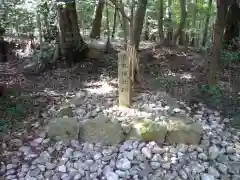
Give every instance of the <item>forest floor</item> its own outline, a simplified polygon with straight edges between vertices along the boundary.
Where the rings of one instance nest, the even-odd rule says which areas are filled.
[[[52,172],[52,170],[42,166],[38,172],[32,163],[35,155],[49,150],[49,146],[56,146],[43,141],[47,139],[46,135],[43,131],[43,127],[53,118],[58,110],[60,105],[80,93],[84,92],[87,97],[91,97],[91,103],[89,100],[77,103],[84,103],[86,115],[89,111],[95,108],[106,109],[110,108],[117,103],[117,54],[105,54],[102,59],[90,59],[71,68],[50,70],[38,75],[24,75],[22,63],[13,60],[4,64],[0,64],[1,72],[2,81],[10,83],[11,88],[7,91],[5,96],[1,97],[0,106],[1,121],[0,122],[1,144],[0,150],[1,154],[1,169],[0,174],[4,175],[9,179],[31,179],[30,176],[36,179],[51,179],[62,176],[61,179],[67,179],[67,173],[64,169],[59,172]],[[214,93],[207,93],[203,85],[204,74],[201,73],[204,57],[195,50],[186,51],[179,47],[160,47],[158,48],[146,48],[140,52],[140,61],[141,83],[134,91],[134,103],[137,103],[136,97],[141,96],[156,96],[157,92],[166,92],[186,109],[190,109],[192,115],[197,114],[201,111],[205,113],[204,109],[207,110],[208,116],[212,115],[218,117],[221,115],[221,121],[216,122],[220,124],[227,122],[226,126],[230,130],[224,130],[224,133],[230,133],[232,139],[222,137],[222,139],[227,145],[220,145],[212,140],[218,141],[221,136],[215,134],[213,138],[209,138],[210,143],[220,148],[215,153],[227,156],[228,161],[239,162],[240,154],[234,150],[239,148],[239,132],[230,128],[228,118],[239,115],[240,111],[239,91],[240,87],[237,83],[233,85],[228,80],[236,82],[232,75],[230,78],[224,74],[219,84],[220,90]],[[212,162],[208,161],[209,152],[205,152],[205,148],[201,149],[192,150],[197,153],[197,159],[192,159],[198,165],[200,170],[197,177],[204,179],[213,177],[217,179],[232,179],[236,180],[240,178],[240,172],[231,172],[231,166],[219,160]],[[155,172],[159,172],[162,167],[163,170],[161,176],[167,179],[172,178],[187,179],[191,179],[192,168],[188,173],[186,167],[190,168],[190,166],[182,167],[182,170],[176,170],[166,166],[162,166],[153,171],[149,171],[147,174],[140,176],[129,175],[130,168],[125,170],[129,173],[125,176],[123,172],[125,172],[124,168],[116,174],[111,172],[107,179],[153,179],[158,176]],[[36,152],[33,152],[34,157],[23,166],[19,167],[20,158],[29,156],[29,152],[24,152],[23,148],[34,146]],[[79,176],[92,179],[102,178],[99,174],[85,170],[87,171]],[[42,139],[39,146],[30,144],[40,138]],[[142,103],[152,104],[155,101],[141,99]],[[61,148],[71,148],[73,145],[60,144]],[[221,154],[222,148],[232,147],[233,151],[227,150]],[[179,147],[167,145],[168,149],[177,148]],[[173,157],[178,152],[171,152]],[[160,147],[166,150],[166,146]],[[58,161],[61,156],[58,154]],[[210,127],[215,124],[210,123]],[[53,164],[58,162],[53,160]],[[86,146],[85,142],[82,146]]]

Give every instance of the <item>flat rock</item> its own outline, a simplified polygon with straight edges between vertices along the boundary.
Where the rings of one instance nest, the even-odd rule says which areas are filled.
[[[57,117],[65,117],[63,116],[73,117],[73,108],[72,107],[64,106],[62,107],[60,107],[60,109],[57,113]]]
[[[120,143],[124,138],[123,130],[122,129],[121,124],[120,124],[117,122],[113,122],[103,115],[100,115],[95,118],[89,120],[80,124],[80,138],[88,142],[94,143],[98,143],[100,142],[107,145],[112,145]]]
[[[232,118],[230,122],[231,126],[237,129],[240,129],[240,115],[238,115],[240,114],[236,115],[233,117]]]
[[[56,139],[60,138],[63,139],[76,139],[78,138],[79,130],[79,125],[76,119],[67,117],[63,117],[65,118],[57,118],[50,120],[50,121],[47,127],[47,133],[49,137]]]
[[[169,118],[167,126],[168,132],[166,139],[169,143],[174,143],[193,144],[199,144],[202,134],[203,130],[202,129],[202,125],[198,122],[194,122],[186,117],[182,116],[176,117],[175,116]]]
[[[130,131],[127,136],[127,139],[139,140],[150,141],[160,141],[160,142],[164,141],[166,133],[167,133],[167,127],[165,123],[166,122],[160,121],[161,122],[156,122],[152,120],[148,119],[142,119],[144,120],[140,120],[134,121],[132,123],[132,127]]]

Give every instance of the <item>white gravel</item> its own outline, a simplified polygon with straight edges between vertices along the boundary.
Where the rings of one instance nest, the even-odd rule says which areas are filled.
[[[87,142],[80,142],[77,140],[52,142],[46,136],[38,137],[27,144],[22,144],[17,151],[13,152],[8,162],[1,162],[0,172],[0,176],[5,176],[5,180],[91,180],[161,180],[213,180],[217,179],[222,180],[240,180],[240,151],[239,132],[231,128],[227,128],[223,122],[228,123],[228,119],[222,120],[217,112],[207,109],[203,105],[199,105],[199,109],[194,116],[203,124],[204,133],[200,145],[195,145],[175,144],[177,145],[159,144],[152,142],[147,143],[129,140],[115,146],[103,146],[100,144],[91,144]],[[119,117],[122,121],[131,117],[141,117],[164,118],[165,114],[159,109],[170,109],[162,105],[158,94],[143,94],[138,98],[136,98],[132,110],[120,110],[116,108],[117,102],[116,94],[112,93],[110,98],[105,95],[103,103],[101,96],[93,95],[85,98],[85,104],[80,107],[76,107],[76,114],[80,121],[96,115],[99,111],[111,117]],[[14,142],[19,144],[19,140]]]

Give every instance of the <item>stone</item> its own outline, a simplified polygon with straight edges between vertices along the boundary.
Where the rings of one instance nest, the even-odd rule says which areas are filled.
[[[144,120],[131,121],[132,127],[130,131],[127,135],[126,139],[138,140],[149,141],[155,141],[162,142],[165,140],[165,136],[167,132],[167,127],[165,123],[161,121],[160,122],[156,122],[150,119],[142,119]]]
[[[127,158],[123,158],[119,160],[116,162],[116,167],[121,170],[126,171],[124,170],[129,170],[131,167],[131,163]]]
[[[179,173],[180,177],[184,179],[188,179],[188,175],[187,174],[184,170],[180,170]]]
[[[132,127],[131,124],[122,123],[121,126],[123,130],[124,133],[127,134],[129,133]]]
[[[31,147],[27,146],[21,146],[19,149],[19,151],[24,153],[25,156],[29,154],[31,151]]]
[[[121,126],[118,122],[114,122],[110,121],[107,117],[103,115],[100,115],[93,119],[91,119],[89,120],[80,124],[80,128],[81,132],[80,133],[80,137],[84,140],[88,142],[95,143],[99,143],[99,142],[105,145],[112,145],[120,143],[124,138],[124,135]]]
[[[214,176],[211,175],[206,173],[202,173],[201,176],[201,180],[215,180]]]
[[[46,169],[51,170],[55,168],[56,166],[56,164],[48,162],[45,164],[46,168]]]
[[[188,117],[175,117],[175,116],[168,119],[167,129],[168,131],[166,139],[169,143],[174,143],[193,144],[199,144],[203,131],[202,126],[199,122],[195,122],[191,121]]]
[[[53,170],[49,170],[45,172],[44,175],[45,178],[50,178],[54,173],[54,171]]]
[[[232,178],[232,180],[240,180],[240,175],[233,175]]]
[[[233,147],[229,146],[227,148],[226,146],[226,151],[228,154],[232,154],[236,152],[236,151]]]
[[[228,167],[227,166],[227,165],[221,163],[217,163],[217,168],[221,173],[226,174],[227,174]]]
[[[74,180],[81,180],[82,176],[81,174],[76,174],[73,179]]]
[[[215,146],[211,146],[209,149],[209,157],[211,160],[215,160],[220,154],[220,149],[219,148]]]
[[[15,139],[11,139],[10,142],[13,147],[19,147],[23,145],[21,144],[23,144],[21,139],[19,139],[13,138]]]
[[[77,139],[79,134],[79,125],[76,119],[72,118],[65,117],[61,118],[57,118],[50,120],[49,124],[47,126],[47,132],[48,136],[54,139],[60,139],[58,138],[65,139]]]
[[[208,169],[208,173],[217,178],[221,177],[220,176],[219,172],[218,171],[218,170],[213,167],[209,167]]]
[[[236,115],[233,117],[232,118],[230,121],[231,126],[237,129],[240,129],[240,115],[238,115],[240,114]]]
[[[18,168],[17,167],[17,164],[8,164],[6,167],[7,170],[14,169]]]
[[[116,173],[112,172],[107,172],[105,176],[106,176],[106,180],[119,180],[119,177]]]
[[[167,162],[168,163],[163,163],[162,166],[164,169],[170,169],[171,167],[171,163]]]
[[[165,149],[158,147],[154,147],[153,146],[152,153],[157,154],[161,154],[165,153]]]
[[[29,174],[30,174],[31,177],[36,177],[40,174],[41,170],[38,168],[34,168],[36,169],[31,170]]]
[[[62,165],[58,167],[58,171],[63,172],[63,173],[67,172],[67,169],[65,165]]]
[[[124,153],[124,157],[125,157],[131,161],[134,159],[134,155],[133,151],[125,151]]]
[[[116,170],[115,172],[119,177],[127,179],[128,173],[128,171]]]
[[[64,106],[62,108],[61,106],[57,113],[57,117],[62,117],[66,116],[69,117],[73,117],[73,108],[72,107]]]
[[[143,147],[141,151],[144,156],[149,159],[153,158],[152,157],[152,154],[151,149],[150,149],[147,147]]]
[[[159,162],[151,162],[150,164],[152,168],[153,170],[154,168],[154,170],[159,168],[161,165]]]
[[[94,160],[98,160],[98,159],[102,158],[102,154],[100,153],[98,153],[94,155],[93,158]]]
[[[42,171],[43,172],[44,172],[46,168],[45,165],[42,165],[40,164],[36,166]]]
[[[204,160],[202,161],[207,161],[208,159],[207,155],[204,153],[199,153],[198,155],[199,159]]]

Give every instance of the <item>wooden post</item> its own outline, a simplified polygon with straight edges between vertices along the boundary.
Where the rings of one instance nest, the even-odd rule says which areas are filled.
[[[131,71],[131,64],[129,60],[128,53],[125,51],[123,51],[118,54],[118,79],[119,97],[119,106],[126,107],[130,107],[132,102],[132,90]]]

